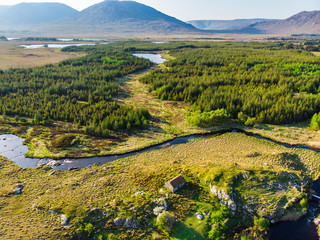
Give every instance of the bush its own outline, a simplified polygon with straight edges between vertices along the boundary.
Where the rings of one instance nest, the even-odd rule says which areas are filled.
[[[169,230],[171,229],[173,224],[174,224],[175,220],[174,216],[170,213],[166,211],[163,211],[157,218],[157,222],[156,224],[160,230],[161,229]]]
[[[320,112],[319,114],[315,113],[312,118],[310,124],[310,129],[314,131],[318,131],[320,128]]]
[[[75,136],[68,134],[67,135],[63,135],[57,136],[51,141],[52,146],[56,148],[58,148],[71,147],[74,142],[73,141],[75,138]]]
[[[254,240],[252,238],[246,235],[242,235],[241,238],[241,240]]]
[[[269,220],[268,220],[264,218],[256,218],[255,216],[254,221],[254,225],[260,228],[265,231],[268,231],[269,229],[269,224],[270,226]]]
[[[256,118],[253,118],[247,115],[242,112],[241,111],[238,115],[238,120],[245,124],[247,126],[253,126],[256,122]]]
[[[217,110],[206,112],[201,113],[200,111],[195,112],[194,114],[190,114],[190,112],[187,116],[187,121],[192,125],[203,127],[208,127],[219,124],[222,124],[226,122],[230,119],[231,116],[227,112],[225,109],[217,109]]]
[[[307,211],[308,202],[306,198],[303,198],[299,203],[302,208],[302,211]]]

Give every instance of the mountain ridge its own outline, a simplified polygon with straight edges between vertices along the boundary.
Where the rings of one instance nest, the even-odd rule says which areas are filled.
[[[194,20],[188,21],[186,22],[191,24],[195,27],[202,30],[225,30],[243,27],[260,22],[267,21],[274,21],[275,19],[255,18],[251,19],[243,19],[223,20]]]
[[[238,29],[238,31],[243,33],[266,34],[283,34],[287,35],[298,34],[320,34],[320,11],[304,11],[296,14],[286,19],[282,20],[265,22],[261,22],[253,24],[241,29]]]
[[[64,29],[60,27],[61,25],[68,26],[69,30],[73,28],[78,29],[77,32],[82,28],[86,28],[86,32],[91,32],[93,33],[101,31],[105,32],[124,33],[142,33],[146,32],[151,33],[161,33],[167,34],[187,32],[197,32],[201,31],[191,25],[163,13],[153,8],[143,4],[132,1],[115,1],[111,0],[102,2],[89,7],[73,15],[57,21],[50,24],[53,29],[64,31]]]
[[[78,11],[66,5],[61,3],[20,3],[15,5],[9,6],[0,6],[0,26],[5,27],[15,27],[15,28],[23,26],[34,25],[42,24],[54,21],[62,18],[76,13]]]

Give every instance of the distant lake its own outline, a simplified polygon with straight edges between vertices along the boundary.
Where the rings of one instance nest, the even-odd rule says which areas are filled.
[[[153,41],[152,43],[158,44],[169,43],[167,41]]]
[[[72,46],[84,46],[89,45],[93,46],[94,45],[98,45],[95,43],[77,43],[63,44],[56,43],[52,44],[38,44],[22,45],[18,45],[20,46],[27,49],[33,49],[44,48],[46,45],[49,48],[62,48]],[[109,44],[106,42],[102,43],[97,43],[100,44]]]
[[[159,64],[161,64],[167,61],[167,60],[162,58],[160,54],[156,54],[144,53],[136,53],[132,55],[142,58],[148,59],[153,62]]]

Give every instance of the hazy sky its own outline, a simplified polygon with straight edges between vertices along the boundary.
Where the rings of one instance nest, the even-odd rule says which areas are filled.
[[[164,13],[182,20],[209,19],[225,19],[248,18],[255,18],[259,17],[264,18],[286,18],[301,11],[320,10],[320,0],[269,0],[265,1],[261,0],[135,0],[138,2],[151,6]],[[78,10],[81,10],[89,6],[102,1],[103,0],[27,0],[23,1],[19,0],[0,0],[0,5],[12,5],[21,2],[62,2]]]

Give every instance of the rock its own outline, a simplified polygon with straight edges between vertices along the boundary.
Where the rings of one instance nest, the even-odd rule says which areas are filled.
[[[255,152],[254,152],[249,156],[254,157],[256,157],[260,155],[259,153]]]
[[[55,171],[54,171],[48,174],[50,175],[47,176],[51,176],[55,174],[57,172]]]
[[[92,207],[91,212],[95,212],[101,210],[98,208],[93,208]]]
[[[133,196],[138,197],[136,196],[142,195],[140,196],[145,196],[145,195],[144,191],[140,191],[136,192]]]
[[[314,224],[318,226],[320,225],[320,218],[317,218],[313,220]]]
[[[116,218],[116,220],[115,218],[113,222],[115,225],[116,226],[118,227],[123,226],[124,222],[125,224],[126,219],[124,219]]]
[[[197,212],[196,215],[197,219],[202,220],[204,219],[203,215],[201,214],[203,213]]]
[[[80,184],[78,183],[73,183],[72,186],[80,186]]]
[[[62,165],[61,164],[61,162],[56,160],[49,160],[46,165],[53,168],[54,167]]]
[[[133,229],[137,229],[139,225],[139,221],[138,220],[133,218],[131,219],[127,218],[124,223],[123,226],[126,228]]]
[[[24,187],[22,184],[17,184],[16,188],[13,190],[13,192],[16,196],[17,195],[21,194]]]
[[[157,206],[157,208],[156,206],[153,210],[154,215],[158,216],[164,211],[166,210],[162,207]]]
[[[233,211],[236,211],[237,209],[237,207],[234,201],[230,200],[227,202],[228,207]]]
[[[61,225],[65,227],[68,226],[69,226],[68,219],[66,216],[67,215],[62,214],[59,218],[61,222]]]
[[[166,192],[162,187],[159,192],[164,195],[165,193],[166,195]]]
[[[249,178],[249,175],[250,173],[246,171],[242,172],[241,172],[237,174],[236,179],[240,178],[247,179]]]
[[[62,213],[52,210],[48,210],[47,212],[49,213],[58,214],[62,214]]]
[[[37,205],[35,204],[33,204],[32,207],[32,209],[37,209]]]
[[[160,198],[156,200],[155,201],[154,203],[159,207],[164,208],[162,209],[167,210],[168,206],[168,205],[167,201],[163,198]]]

